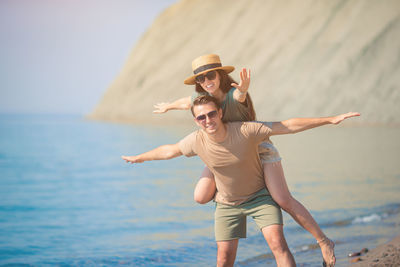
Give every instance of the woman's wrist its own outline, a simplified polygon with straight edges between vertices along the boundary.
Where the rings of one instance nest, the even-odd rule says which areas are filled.
[[[171,110],[171,106],[172,104],[171,103],[167,103],[164,108],[165,108],[165,110],[166,112],[170,110]]]

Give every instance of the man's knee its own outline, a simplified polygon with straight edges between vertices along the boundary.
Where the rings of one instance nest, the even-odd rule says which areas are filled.
[[[263,234],[271,250],[274,254],[278,253],[279,254],[287,252],[289,250],[286,241],[284,237],[282,225],[272,225],[262,229]]]
[[[238,243],[238,240],[230,240],[232,241],[227,241],[217,242],[218,251],[217,254],[217,267],[233,266],[235,261]]]
[[[278,253],[279,254],[285,253],[288,249],[287,245],[285,241],[284,237],[283,237],[276,236],[269,239],[268,244],[271,250],[274,254]]]

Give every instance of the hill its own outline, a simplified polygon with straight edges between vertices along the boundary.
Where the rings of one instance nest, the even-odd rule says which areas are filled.
[[[280,120],[292,117],[323,116],[350,111],[359,111],[362,115],[356,122],[372,124],[400,124],[400,0],[337,0],[331,1],[309,0],[296,1],[262,0],[233,1],[225,0],[180,0],[160,14],[136,45],[119,74],[89,117],[102,120],[158,123],[173,121],[183,122],[192,120],[189,112],[174,111],[161,115],[152,114],[153,103],[171,101],[192,94],[194,88],[183,84],[183,80],[191,74],[191,61],[199,55],[210,53],[219,54],[224,65],[232,65],[237,68],[231,75],[238,81],[238,71],[243,67],[251,69],[252,77],[249,91],[254,101],[258,120]]]

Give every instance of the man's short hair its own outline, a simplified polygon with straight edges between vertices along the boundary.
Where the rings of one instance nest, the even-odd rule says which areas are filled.
[[[194,112],[194,108],[195,106],[207,104],[211,102],[214,103],[214,104],[218,111],[221,108],[220,105],[219,101],[214,97],[209,95],[201,95],[195,98],[191,107],[191,111],[193,116],[195,116]]]

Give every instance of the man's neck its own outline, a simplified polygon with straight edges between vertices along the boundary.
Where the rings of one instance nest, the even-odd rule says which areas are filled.
[[[208,137],[213,141],[219,143],[224,141],[226,137],[227,133],[227,126],[224,122],[221,127],[214,133],[212,134],[208,134]]]

